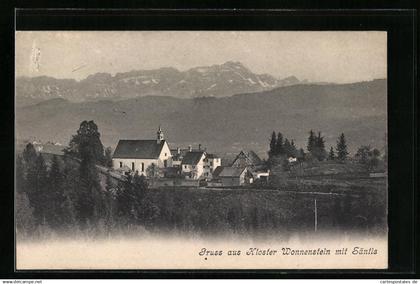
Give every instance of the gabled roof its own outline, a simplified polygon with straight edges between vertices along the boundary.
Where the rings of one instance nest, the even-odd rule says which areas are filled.
[[[165,143],[165,140],[163,140],[158,143],[157,140],[119,140],[118,144],[113,154],[113,158],[122,158],[145,159],[157,159],[159,156]]]
[[[187,152],[182,160],[182,164],[193,165],[197,165],[198,163],[201,159],[204,154],[204,151],[190,151],[192,152]]]
[[[223,169],[218,176],[221,177],[239,177],[246,169],[246,167],[241,168],[237,167],[224,167]]]
[[[232,165],[235,164],[236,161],[241,158],[245,158],[247,162],[248,165],[252,165],[254,166],[259,165],[263,162],[262,161],[259,157],[254,151],[250,150],[251,151],[241,151],[237,156],[233,162]]]

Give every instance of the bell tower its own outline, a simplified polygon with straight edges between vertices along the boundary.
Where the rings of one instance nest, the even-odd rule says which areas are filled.
[[[164,140],[164,135],[161,129],[161,128],[160,124],[157,132],[157,143],[159,143]]]

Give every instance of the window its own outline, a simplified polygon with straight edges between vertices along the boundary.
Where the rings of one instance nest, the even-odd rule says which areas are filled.
[[[123,164],[124,163],[120,162],[120,168],[122,168]]]
[[[144,163],[141,163],[141,171],[144,172]]]
[[[132,162],[132,171],[136,170],[135,169],[135,164],[136,163]]]
[[[167,165],[167,160],[164,160],[164,166],[166,169]]]
[[[165,158],[167,155],[167,153],[164,153]]]

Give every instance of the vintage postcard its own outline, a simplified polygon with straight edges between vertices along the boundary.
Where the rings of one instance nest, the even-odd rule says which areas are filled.
[[[378,31],[102,31],[16,31],[15,144],[15,181],[16,269],[376,269],[388,268],[387,180],[387,33]]]

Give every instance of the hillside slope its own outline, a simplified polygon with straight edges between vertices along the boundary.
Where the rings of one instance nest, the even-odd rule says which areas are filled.
[[[118,140],[124,138],[129,139],[154,138],[157,125],[161,124],[169,143],[186,145],[200,143],[217,152],[235,153],[242,148],[251,148],[262,154],[266,152],[269,136],[273,130],[280,131],[290,139],[294,139],[299,147],[305,147],[309,129],[321,130],[326,138],[326,146],[334,145],[340,132],[345,132],[351,152],[362,143],[381,148],[384,142],[384,136],[387,130],[387,96],[386,79],[373,81],[339,85],[297,85],[278,88],[265,92],[236,95],[229,97],[216,98],[212,97],[203,98],[183,99],[165,96],[149,96],[117,101],[101,101],[76,103],[61,99],[51,100],[25,107],[19,107],[16,111],[16,136],[21,139],[35,137],[46,141],[51,140],[67,144],[71,136],[77,129],[81,121],[92,119],[98,124],[104,144],[114,146]]]

